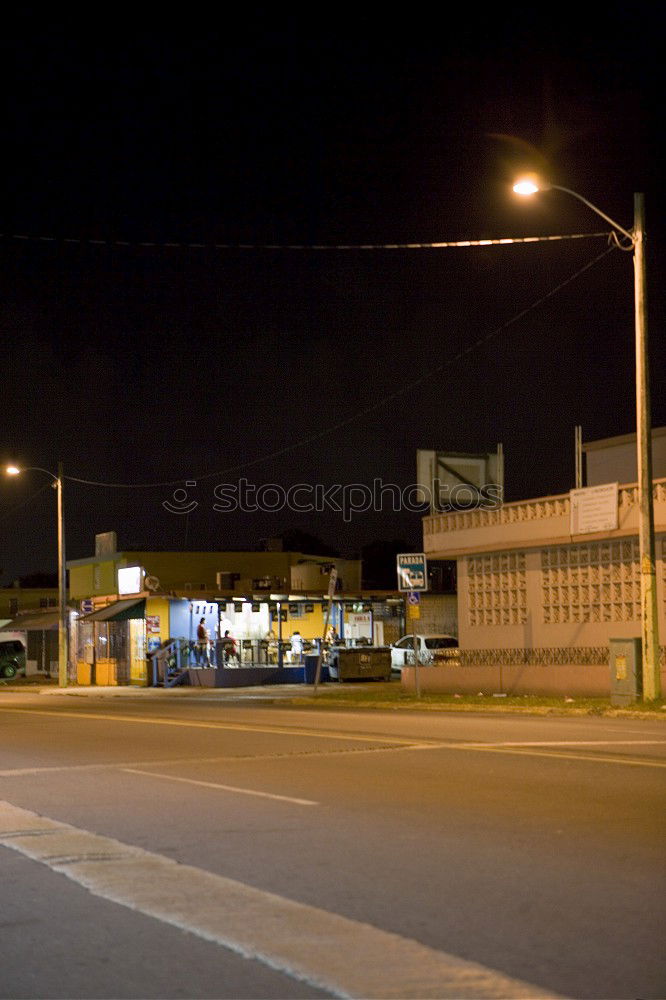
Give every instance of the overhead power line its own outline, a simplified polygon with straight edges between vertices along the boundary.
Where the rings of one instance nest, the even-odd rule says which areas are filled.
[[[505,322],[481,337],[448,359],[418,378],[401,386],[393,392],[377,400],[365,408],[344,419],[298,441],[263,456],[211,473],[184,476],[179,479],[166,482],[144,483],[113,483],[93,481],[71,476],[65,478],[84,485],[120,489],[145,489],[177,486],[189,480],[198,482],[213,478],[218,478],[250,468],[270,460],[278,458],[299,448],[312,444],[362,418],[416,388],[475,350],[484,345],[548,300],[591,268],[618,247],[612,242],[603,252],[538,299]]]
[[[558,241],[593,238],[609,237],[613,234],[607,231],[577,234],[450,241],[396,243],[322,244],[220,243],[221,242],[156,241],[140,240],[136,241],[74,237],[58,237],[51,235],[7,234],[0,233],[0,239],[47,243],[80,244],[125,248],[230,250],[299,251],[350,251],[435,249],[475,247]]]

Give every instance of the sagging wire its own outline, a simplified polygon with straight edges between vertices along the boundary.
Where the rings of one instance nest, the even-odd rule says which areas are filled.
[[[299,448],[312,444],[364,417],[421,385],[478,348],[484,345],[554,296],[565,287],[570,284],[616,249],[616,243],[609,240],[609,244],[603,252],[538,299],[505,322],[460,351],[453,357],[445,361],[418,378],[402,386],[393,392],[352,415],[316,433],[261,457],[229,467],[219,471],[198,476],[186,476],[166,482],[146,483],[112,483],[88,480],[65,475],[65,479],[87,486],[121,489],[150,489],[177,486],[191,480],[198,482],[228,475],[280,457]]]

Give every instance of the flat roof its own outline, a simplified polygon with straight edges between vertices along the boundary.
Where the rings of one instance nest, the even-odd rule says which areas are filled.
[[[583,451],[588,451],[601,449],[628,444],[635,443],[637,438],[636,432],[629,434],[583,443],[582,446]],[[661,427],[651,429],[651,434],[653,438],[666,435],[666,427]]]

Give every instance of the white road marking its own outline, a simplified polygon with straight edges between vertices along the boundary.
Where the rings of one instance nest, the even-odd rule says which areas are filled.
[[[187,931],[341,998],[362,998],[366,1000],[424,1000],[428,998],[464,1000],[540,1000],[547,997],[558,1000],[558,995],[491,969],[361,922],[297,902],[108,838],[53,820],[5,802],[0,802],[0,843],[63,874],[93,894]]]
[[[666,745],[666,739],[652,739],[650,740],[580,740],[558,741],[511,741],[465,744],[467,746],[502,747],[537,747],[580,746],[611,746]]]
[[[220,722],[208,722],[197,720],[187,720],[131,715],[109,714],[73,711],[47,710],[20,708],[10,708],[0,705],[0,712],[9,712],[45,716],[57,719],[62,717],[102,721],[121,722],[158,726],[244,732],[258,732],[270,734],[277,734],[361,742],[403,745],[410,746],[416,741],[410,738],[341,732],[272,725],[266,725]]]
[[[445,749],[505,753],[520,753],[524,755],[556,757],[625,765],[658,768],[666,767],[666,762],[652,761],[637,758],[605,757],[588,754],[565,754],[556,752],[556,746],[619,745],[660,745],[666,742],[661,740],[640,741],[576,741],[478,742],[456,742],[367,735],[277,726],[235,723],[207,722],[195,720],[181,720],[140,716],[69,711],[54,711],[18,708],[6,708],[2,706],[0,711],[51,716],[56,719],[63,717],[164,726],[264,733],[373,744],[378,743],[381,747],[368,749],[385,751]],[[531,747],[554,748],[551,752],[539,752]]]
[[[244,788],[172,775],[133,768],[120,768],[124,772],[185,783],[237,793],[255,796],[307,806],[319,805],[314,801]]]
[[[259,753],[231,754],[201,757],[184,757],[151,759],[139,761],[122,761],[75,765],[47,765],[0,770],[0,778],[6,778],[74,771],[75,772],[187,764],[229,763],[274,760],[285,760],[293,758],[319,757],[371,753],[403,752],[415,749],[433,749],[446,748],[446,744],[430,743],[426,744],[412,743],[398,746],[380,746],[345,748],[332,748],[312,750],[280,751],[263,754]]]
[[[546,749],[540,750],[527,747],[495,746],[491,744],[459,745],[456,749],[487,753],[516,755],[527,757],[538,757],[550,759],[570,759],[585,762],[595,762],[661,769],[666,768],[666,760],[660,761],[622,756],[604,756],[588,753],[569,753],[558,751],[555,747],[551,750]]]

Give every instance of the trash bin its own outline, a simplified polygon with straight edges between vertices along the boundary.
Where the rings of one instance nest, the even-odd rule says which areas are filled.
[[[303,658],[303,665],[304,683],[309,684],[313,684],[315,680],[316,676],[317,665],[320,657],[316,654],[305,654]],[[319,681],[322,681],[328,678],[328,672],[322,660],[322,664]],[[323,677],[324,673],[326,673],[326,677]]]
[[[329,676],[341,682],[347,680],[383,680],[387,681],[391,679],[391,647],[374,647],[362,646],[353,648],[335,647],[331,650],[329,658]]]
[[[619,706],[625,706],[634,702],[642,696],[642,643],[640,638],[618,639],[610,638],[610,700],[612,705]]]

